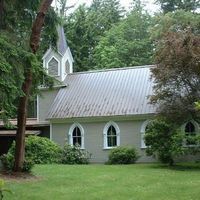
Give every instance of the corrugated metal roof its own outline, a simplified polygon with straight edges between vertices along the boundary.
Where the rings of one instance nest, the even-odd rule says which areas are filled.
[[[70,74],[66,77],[65,82],[68,86],[65,88],[60,89],[49,111],[48,118],[66,118],[89,117],[116,116],[146,114],[155,113],[155,107],[149,104],[148,96],[152,94],[153,81],[150,78],[150,66],[142,66],[140,67],[136,67],[106,70],[98,71],[86,72]]]

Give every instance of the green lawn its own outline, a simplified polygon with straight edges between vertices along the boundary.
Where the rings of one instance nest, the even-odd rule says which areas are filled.
[[[106,199],[110,200],[180,200],[200,200],[200,164],[189,168],[187,167],[177,167],[172,169],[156,164],[137,164],[133,165],[119,165],[115,166],[105,165],[70,165],[37,165],[33,170],[33,174],[38,176],[41,178],[27,181],[6,181],[6,186],[14,192],[12,195],[8,194],[5,195],[5,200],[97,200],[95,199],[102,200]]]

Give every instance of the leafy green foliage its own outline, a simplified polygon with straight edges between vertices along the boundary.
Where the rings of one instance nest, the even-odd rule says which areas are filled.
[[[18,105],[18,98],[24,95],[21,89],[24,79],[24,75],[28,67],[32,66],[34,75],[38,79],[34,79],[33,82],[34,85],[32,89],[32,97],[33,99],[38,92],[38,90],[36,86],[41,84],[44,79],[48,81],[44,82],[48,85],[52,84],[51,83],[51,78],[49,78],[44,70],[41,66],[41,62],[38,61],[37,57],[33,54],[24,50],[21,46],[16,46],[15,42],[10,42],[13,36],[9,35],[5,32],[0,34],[0,119],[6,120],[16,116],[16,108]],[[31,96],[30,99],[31,101]]]
[[[164,15],[156,15],[154,18],[154,24],[151,28],[151,36],[154,40],[156,46],[160,40],[161,41],[164,38],[168,32],[172,32],[176,33],[179,32],[183,32],[188,29],[189,26],[194,34],[199,34],[200,25],[199,20],[200,22],[200,16],[197,14],[189,12],[186,12],[182,10],[179,10],[173,13],[168,13]]]
[[[14,153],[12,153],[8,152],[7,154],[3,154],[0,158],[1,161],[5,170],[10,171],[12,171],[14,167]],[[34,162],[31,158],[25,158],[24,162],[23,163],[22,171],[25,172],[30,172],[33,167],[35,163]]]
[[[8,118],[16,117],[16,108],[18,103],[18,99],[24,95],[22,91],[22,84],[26,76],[27,70],[32,69],[33,77],[33,85],[31,89],[30,99],[35,97],[38,92],[38,85],[41,85],[44,79],[48,79],[47,84],[51,85],[52,81],[48,77],[46,73],[42,67],[41,58],[44,52],[49,45],[55,46],[56,36],[56,24],[58,23],[58,19],[53,9],[50,9],[45,20],[45,25],[49,24],[44,28],[42,32],[41,43],[41,47],[39,52],[36,56],[30,52],[29,44],[29,40],[31,31],[32,23],[36,17],[37,11],[41,1],[24,1],[22,2],[18,0],[14,1],[9,0],[7,1],[3,0],[0,6],[0,32],[1,30],[0,39],[0,107],[0,119],[4,119],[5,123]]]
[[[200,4],[199,0],[158,0],[156,1],[160,4],[162,9],[164,13],[171,12],[173,12],[179,9],[182,9],[186,11],[194,11],[198,9],[200,5]]]
[[[51,45],[52,48],[56,48],[57,38],[58,40],[58,34],[56,28],[60,22],[60,20],[57,14],[55,13],[54,8],[50,7],[45,17],[44,25],[43,30],[41,34],[41,44],[37,54],[38,54],[38,60],[40,60],[41,61],[44,54],[46,52],[50,45]],[[42,67],[42,64],[41,65]]]
[[[69,46],[71,47],[73,56],[75,60],[74,67],[75,71],[85,71],[93,68],[95,64],[94,61],[94,49],[100,39],[100,37],[104,35],[105,31],[109,30],[113,25],[119,22],[123,14],[123,10],[120,6],[119,0],[94,0],[89,8],[84,5],[79,6],[67,19],[65,26],[64,26],[68,41],[69,41]]]
[[[77,145],[73,146],[69,145],[65,145],[63,149],[63,151],[61,157],[61,163],[66,164],[88,164],[89,162],[89,158],[90,160],[91,155],[90,153],[82,149],[79,148],[81,147]]]
[[[64,26],[68,41],[75,61],[74,64],[74,70],[77,71],[82,71],[87,70],[89,53],[89,39],[87,35],[87,31],[88,27],[87,22],[87,8],[83,5],[77,8],[73,14],[68,17],[67,21],[65,26]]]
[[[111,150],[110,154],[109,152],[108,164],[132,164],[136,162],[136,161],[139,157],[137,152],[135,148],[133,147],[124,147],[120,146],[122,147],[117,147]]]
[[[30,136],[25,139],[25,157],[30,158],[34,161],[35,164],[41,164],[58,163],[59,161],[61,151],[61,147],[59,146],[55,143],[47,138],[43,137],[35,136]],[[14,143],[9,151],[14,153],[15,145]]]
[[[13,105],[13,101],[18,97],[23,94],[18,90],[21,86],[23,80],[23,76],[21,74],[23,70],[21,64],[21,62],[20,57],[23,53],[22,49],[18,49],[14,45],[10,43],[9,38],[4,35],[6,34],[0,34],[0,118],[5,120],[8,117],[12,116],[15,111],[16,107]]]
[[[140,65],[153,64],[151,59],[153,52],[153,48],[152,43],[150,39],[150,34],[148,30],[152,23],[152,19],[150,15],[143,11],[141,7],[138,11],[135,7],[132,12],[124,19],[121,22],[114,26],[108,31],[105,34],[100,40],[98,44],[95,48],[95,60],[96,68],[107,68],[120,67],[135,66]]]
[[[192,13],[181,11],[174,13],[170,13],[160,18],[158,25],[154,28],[153,36],[157,41],[155,57],[156,67],[152,68],[153,77],[155,82],[154,93],[151,98],[152,103],[159,105],[158,112],[168,120],[171,122],[175,122],[181,124],[192,119],[198,121],[199,117],[199,113],[195,110],[194,102],[200,99],[199,87],[200,87],[200,34],[199,30],[200,24],[200,16]]]
[[[61,151],[61,147],[59,146],[55,143],[47,138],[43,137],[34,136],[30,136],[26,138],[25,149],[25,156],[29,157],[37,164],[46,164],[53,163],[57,163],[61,160],[59,160]]]
[[[147,130],[145,134],[145,143],[147,147],[146,151],[147,155],[157,157],[161,162],[165,163],[169,163],[167,164],[173,165],[175,156],[176,157],[182,155],[185,153],[185,149],[183,146],[184,136],[181,132],[180,130],[176,130],[172,125],[165,122],[166,121],[158,120],[154,120],[154,121],[149,122]]]
[[[61,149],[58,145],[46,138],[35,136],[30,136],[25,139],[25,160],[23,166],[23,171],[25,171],[29,172],[35,164],[40,164],[59,163],[60,161]],[[4,154],[1,158],[2,163],[6,170],[12,170],[14,166],[14,160],[15,146],[15,142],[13,142],[13,143],[7,154]]]
[[[199,110],[200,110],[200,102],[195,102],[196,109]]]

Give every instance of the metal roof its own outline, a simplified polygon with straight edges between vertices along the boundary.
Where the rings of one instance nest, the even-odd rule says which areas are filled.
[[[139,115],[146,114],[155,113],[156,108],[149,103],[148,96],[152,94],[153,82],[150,78],[150,68],[153,66],[139,66],[141,67],[136,67],[105,70],[97,71],[73,73],[68,75],[64,81],[67,86],[66,88],[61,88],[58,93],[52,105],[48,114],[47,118],[51,119],[66,118],[92,117],[115,116]]]

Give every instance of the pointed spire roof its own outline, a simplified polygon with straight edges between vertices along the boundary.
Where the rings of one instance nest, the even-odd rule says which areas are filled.
[[[66,37],[65,35],[63,26],[60,25],[57,27],[58,35],[57,47],[59,54],[60,52],[63,56],[66,51],[68,47],[67,40],[66,42]]]

